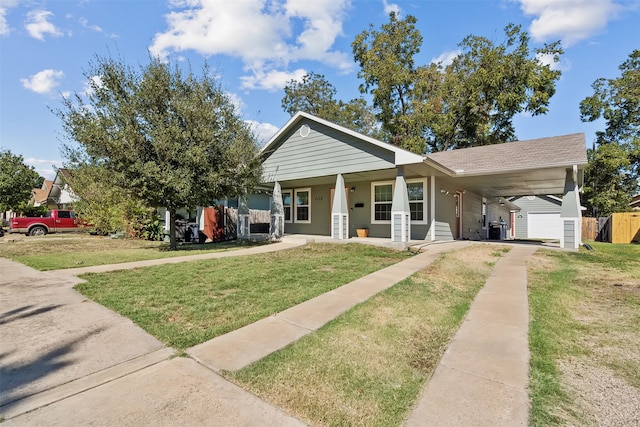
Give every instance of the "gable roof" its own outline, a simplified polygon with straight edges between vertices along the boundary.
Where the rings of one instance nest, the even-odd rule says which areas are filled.
[[[583,166],[587,164],[587,160],[584,133],[575,133],[575,134],[522,141],[511,142],[433,153],[426,156],[426,161],[444,168],[449,175],[456,176],[467,176],[492,174],[520,170],[549,168],[563,166]]]
[[[41,188],[35,188],[31,191],[33,191],[33,198],[34,202],[39,204],[46,203],[53,186],[53,180],[44,180],[43,184]]]
[[[299,111],[270,139],[262,149],[261,152],[265,158],[271,152],[277,148],[278,144],[282,142],[282,136],[297,126],[304,119],[316,122],[323,125],[364,142],[391,152],[395,154],[395,164],[400,165],[420,163],[424,160],[422,156],[376,139],[312,115],[305,112]]]

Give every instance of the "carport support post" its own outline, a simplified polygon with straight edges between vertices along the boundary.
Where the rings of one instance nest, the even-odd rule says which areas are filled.
[[[577,250],[581,243],[581,216],[577,165],[574,165],[572,169],[566,169],[565,187],[563,194],[561,209],[562,232],[560,244],[561,248],[569,250]]]
[[[334,239],[344,240],[348,239],[348,208],[345,189],[344,180],[342,175],[338,173],[336,180],[332,205],[331,220],[331,238]]]
[[[408,242],[410,239],[410,208],[408,198],[408,194],[406,182],[404,178],[404,167],[398,166],[391,210],[391,236],[393,242]]]
[[[250,213],[248,205],[247,196],[244,194],[238,197],[238,216],[237,233],[239,239],[250,239]]]

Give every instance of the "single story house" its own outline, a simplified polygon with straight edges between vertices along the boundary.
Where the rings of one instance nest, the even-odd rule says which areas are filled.
[[[581,242],[581,217],[579,195],[583,182],[584,168],[587,162],[584,134],[576,134],[478,147],[421,155],[404,150],[303,112],[298,112],[270,139],[262,150],[263,164],[263,185],[276,189],[277,199],[273,203],[282,205],[281,217],[271,220],[284,222],[284,233],[322,235],[345,239],[356,236],[356,229],[367,228],[371,237],[387,238],[398,242],[464,239],[478,240],[497,236],[492,231],[496,226],[503,229],[498,237],[506,236],[505,229],[512,229],[513,215],[520,208],[508,200],[509,196],[563,194],[560,212],[561,246],[576,250]],[[248,227],[240,221],[240,235],[248,234]]]

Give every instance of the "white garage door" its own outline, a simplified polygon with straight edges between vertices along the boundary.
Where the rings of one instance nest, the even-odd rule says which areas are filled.
[[[562,232],[562,222],[560,218],[560,212],[534,213],[529,212],[528,215],[528,238],[543,239],[553,239],[560,240]]]

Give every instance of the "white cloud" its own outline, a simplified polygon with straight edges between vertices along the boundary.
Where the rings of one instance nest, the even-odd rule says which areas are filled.
[[[94,91],[92,84],[100,88],[103,84],[102,77],[100,76],[91,76],[90,79],[91,83],[87,81],[84,84],[83,91],[82,93],[87,96],[93,95]]]
[[[94,24],[89,24],[89,21],[85,18],[80,18],[79,21],[81,25],[85,28],[92,30],[99,33],[104,33],[103,29],[99,26]]]
[[[37,93],[44,94],[50,93],[55,87],[59,85],[59,80],[64,77],[64,73],[58,70],[46,69],[35,74],[26,79],[20,79],[24,87]]]
[[[19,0],[0,0],[0,35],[6,35],[10,33],[12,29],[8,22],[6,18],[7,13],[10,8],[17,6]]]
[[[383,0],[384,10],[385,14],[388,15],[392,12],[395,12],[396,16],[399,16],[401,12],[400,6],[394,3],[388,3],[388,1],[387,0]]]
[[[25,26],[30,35],[36,39],[44,41],[45,34],[49,34],[55,37],[63,36],[62,34],[48,19],[53,16],[52,12],[44,10],[32,10],[27,15],[28,22]]]
[[[62,160],[51,160],[39,159],[31,157],[25,159],[24,162],[26,165],[33,166],[37,173],[46,179],[53,180],[56,174],[55,168],[60,168],[64,165]]]
[[[279,127],[269,123],[263,123],[256,121],[251,120],[247,120],[246,122],[257,137],[258,143],[260,146],[264,146],[277,132],[279,129]]]
[[[432,59],[430,63],[440,63],[445,67],[451,64],[455,58],[461,54],[461,50],[456,50],[452,51],[445,51],[441,53],[438,57]]]
[[[623,8],[612,0],[519,0],[522,9],[526,15],[537,16],[532,23],[529,30],[534,40],[539,41],[547,41],[554,38],[560,38],[564,47],[568,47],[601,31],[605,28],[609,20],[615,19]]]
[[[536,59],[541,63],[549,66],[551,70],[567,71],[571,69],[571,63],[567,58],[563,58],[558,62],[553,61],[553,55],[549,54],[536,54]]]
[[[292,72],[280,71],[265,71],[261,69],[255,69],[252,76],[245,76],[241,77],[242,87],[246,89],[261,89],[273,91],[283,88],[289,80],[301,81],[302,77],[307,74],[307,71],[303,69],[298,69]]]
[[[157,33],[149,49],[152,54],[164,58],[171,52],[194,50],[204,55],[220,54],[240,58],[243,62],[246,70],[250,70],[253,74],[243,78],[244,87],[273,89],[273,81],[257,82],[260,76],[272,79],[278,75],[291,74],[285,71],[291,62],[306,60],[318,61],[344,72],[350,71],[355,66],[349,54],[331,49],[336,39],[343,34],[342,27],[350,0],[316,0],[312,2],[305,0],[248,0],[223,2],[212,0],[175,0],[169,3],[175,9],[166,16],[168,31]]]

